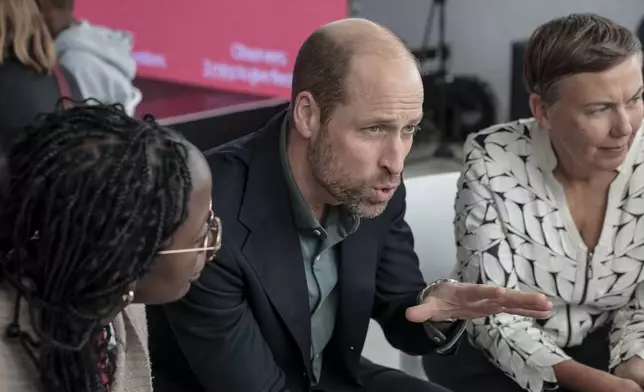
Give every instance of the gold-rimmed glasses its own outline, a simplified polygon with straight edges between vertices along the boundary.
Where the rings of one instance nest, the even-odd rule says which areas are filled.
[[[212,203],[211,201],[209,216],[207,221],[208,231],[205,236],[203,244],[201,247],[185,249],[173,249],[160,251],[159,254],[163,255],[188,253],[193,252],[206,252],[206,261],[212,261],[221,247],[222,224],[220,218],[214,215],[212,208]],[[212,244],[210,244],[210,238],[212,238]]]

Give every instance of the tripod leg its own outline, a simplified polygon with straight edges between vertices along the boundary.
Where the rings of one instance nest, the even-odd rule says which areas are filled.
[[[440,143],[434,152],[434,157],[437,158],[445,158],[450,159],[455,158],[455,156],[449,144],[445,142],[440,142]]]

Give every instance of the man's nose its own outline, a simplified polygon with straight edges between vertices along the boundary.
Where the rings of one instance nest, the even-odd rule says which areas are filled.
[[[393,137],[388,142],[382,157],[381,160],[381,166],[387,169],[390,174],[395,175],[400,175],[404,168],[404,162],[411,146],[410,144],[398,137]]]

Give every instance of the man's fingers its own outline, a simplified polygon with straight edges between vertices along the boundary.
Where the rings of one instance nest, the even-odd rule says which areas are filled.
[[[548,311],[541,311],[529,310],[518,308],[507,308],[502,312],[506,313],[533,318],[540,319],[546,318],[548,317],[550,312]]]
[[[454,317],[459,319],[468,320],[478,318],[485,317],[503,312],[505,310],[502,306],[491,300],[483,300],[472,304],[466,308],[462,309],[459,311],[454,312]]]
[[[482,318],[501,313],[505,313],[539,319],[548,317],[549,313],[548,311],[536,311],[521,309],[507,309],[495,304],[486,304],[488,305],[474,307],[453,313],[455,317],[460,319],[469,320],[478,318]]]
[[[457,296],[461,302],[470,303],[487,300],[495,300],[503,298],[506,289],[489,285],[475,284],[459,283],[456,289],[457,291]]]
[[[462,319],[469,319],[483,317],[500,313],[506,313],[535,318],[547,318],[552,307],[552,303],[542,294],[525,292],[487,285],[460,283],[448,283],[441,287],[421,305],[408,308],[406,312],[406,317],[409,321],[420,323],[430,319],[438,321],[444,318],[454,317]]]
[[[493,301],[480,301],[475,304],[461,309],[455,309],[451,312],[451,316],[459,319],[468,320],[485,317],[501,313],[505,313],[538,319],[547,318],[549,315],[549,311],[545,311],[529,310],[521,308],[506,308]],[[431,318],[434,321],[440,321],[449,317],[447,312],[433,307],[428,303],[408,308],[406,312],[406,317],[409,321],[417,323],[423,322]]]
[[[552,309],[552,303],[543,294],[524,292],[509,289],[504,292],[502,297],[497,300],[498,303],[508,309],[521,309],[535,311],[548,311]]]
[[[527,292],[487,285],[462,283],[456,286],[457,295],[461,303],[465,303],[472,304],[472,303],[487,300],[491,300],[506,308],[512,308],[539,311],[547,311],[552,308],[552,304],[543,294]]]

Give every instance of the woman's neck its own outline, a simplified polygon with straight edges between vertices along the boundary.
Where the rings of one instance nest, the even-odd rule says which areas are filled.
[[[594,188],[598,186],[609,186],[611,181],[615,178],[617,172],[613,170],[598,170],[590,168],[573,157],[565,148],[561,148],[557,143],[551,142],[551,146],[556,157],[557,164],[553,171],[553,174],[557,180],[563,183],[572,184],[579,186],[590,186]]]
[[[571,170],[560,162],[553,171],[554,178],[563,185],[567,187],[595,189],[608,189],[610,185],[617,175],[617,171],[601,171],[575,170]]]

